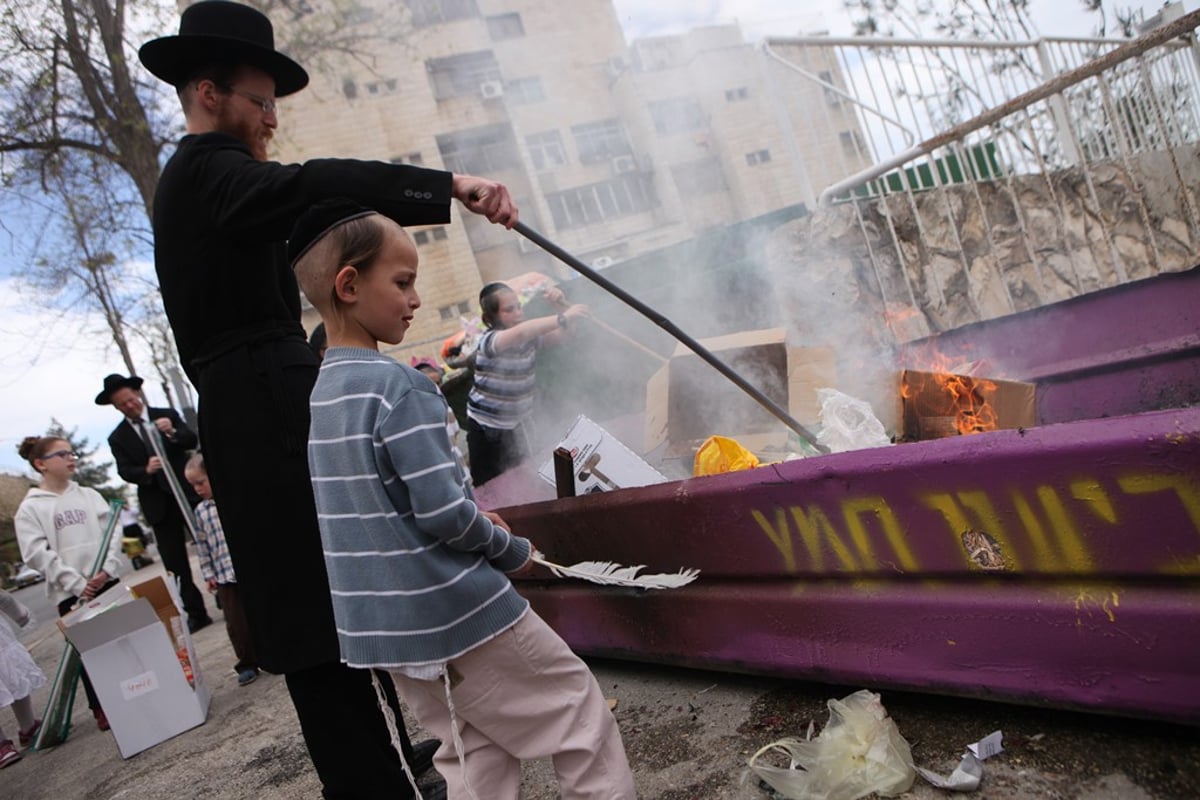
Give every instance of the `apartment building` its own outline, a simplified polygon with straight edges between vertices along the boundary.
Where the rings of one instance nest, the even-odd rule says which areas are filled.
[[[811,202],[824,186],[852,171],[866,165],[864,153],[850,145],[861,141],[855,114],[828,89],[841,83],[837,68],[816,50],[795,55],[796,64],[786,64],[759,45],[746,42],[736,25],[720,26],[626,43],[615,11],[609,0],[402,0],[400,42],[347,56],[326,53],[324,66],[311,68],[312,85],[284,104],[277,157],[288,162],[326,155],[382,159],[492,177],[507,184],[521,207],[522,220],[597,269],[784,207]],[[431,354],[460,326],[460,316],[476,314],[476,294],[484,283],[537,271],[564,278],[566,270],[523,238],[455,207],[450,225],[411,229],[423,262],[420,286],[424,309],[396,356]],[[380,24],[370,5],[387,0],[366,0],[362,25]]]

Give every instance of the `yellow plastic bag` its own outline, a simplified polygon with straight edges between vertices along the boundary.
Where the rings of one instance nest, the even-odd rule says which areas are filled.
[[[760,465],[759,459],[736,440],[721,436],[709,436],[697,451],[694,462],[694,476],[712,475],[754,468]]]

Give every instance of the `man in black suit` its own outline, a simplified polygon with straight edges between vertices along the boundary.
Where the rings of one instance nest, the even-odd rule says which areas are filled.
[[[200,501],[182,475],[189,451],[198,444],[197,436],[173,409],[146,407],[139,392],[143,379],[110,373],[104,380],[102,391],[94,398],[97,405],[112,405],[126,417],[110,434],[108,442],[121,478],[136,485],[140,507],[153,530],[164,566],[179,578],[181,598],[190,632],[194,632],[211,623],[202,594],[193,582],[186,545],[187,525],[183,512],[172,488],[167,469],[172,470],[182,500],[191,508]],[[164,466],[154,447],[151,436],[157,436],[169,463]]]
[[[178,35],[158,38],[140,47],[139,58],[151,73],[177,89],[188,130],[163,169],[154,200],[155,265],[163,300],[184,369],[199,393],[202,447],[261,668],[284,675],[325,798],[401,798],[414,796],[376,701],[371,672],[342,663],[307,461],[309,397],[320,364],[301,328],[299,289],[287,261],[285,243],[299,215],[320,201],[341,196],[414,226],[449,222],[451,201],[510,229],[519,219],[515,205],[503,184],[471,176],[375,161],[317,158],[298,165],[269,161],[268,146],[277,126],[276,99],[304,89],[309,77],[301,66],[274,48],[273,25],[260,11],[238,3],[208,0],[189,5],[182,13]],[[430,746],[412,748],[401,725],[398,731],[403,757],[419,772],[431,762]],[[393,710],[397,708],[389,677],[379,680]]]

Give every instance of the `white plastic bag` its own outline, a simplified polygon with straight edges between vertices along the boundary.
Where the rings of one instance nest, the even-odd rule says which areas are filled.
[[[887,798],[906,792],[913,784],[916,774],[909,745],[885,710],[878,694],[864,689],[839,700],[829,699],[830,718],[826,726],[815,739],[811,739],[811,726],[808,740],[785,739],[766,745],[749,759],[749,767],[781,795],[792,800],[855,800],[873,792]],[[790,769],[756,763],[760,756],[772,750],[781,751],[791,757]]]
[[[839,452],[885,446],[891,443],[882,423],[878,420],[868,403],[831,388],[821,388],[817,393],[821,406],[820,417],[821,427],[817,434],[817,441],[829,448],[830,452]]]

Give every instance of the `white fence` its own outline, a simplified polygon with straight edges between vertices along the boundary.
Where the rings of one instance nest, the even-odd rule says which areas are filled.
[[[924,276],[931,246],[958,262],[967,285],[978,281],[980,251],[995,263],[999,253],[1018,253],[1033,266],[1034,279],[1006,274],[1003,259],[994,265],[1009,312],[1029,305],[1019,281],[1043,282],[1034,292],[1041,303],[1159,271],[1184,268],[1200,262],[1200,174],[1200,48],[1195,37],[1200,11],[1167,22],[1135,40],[1049,39],[1021,42],[941,41],[815,37],[766,40],[764,50],[770,58],[822,85],[830,102],[854,104],[860,125],[853,142],[874,166],[827,187],[820,196],[821,207],[852,203],[865,239],[875,241],[874,265],[885,303],[919,308],[946,301]],[[812,49],[834,53],[840,70],[809,75],[801,65],[816,62]],[[1074,191],[1081,220],[1073,220],[1066,190]],[[966,291],[967,302],[980,303],[978,292]],[[906,226],[917,230],[916,240],[900,231]],[[1080,253],[1083,241],[1097,257]],[[996,315],[976,308],[978,318]],[[1058,218],[1043,224],[1046,211]],[[963,230],[970,219],[978,230]]]

